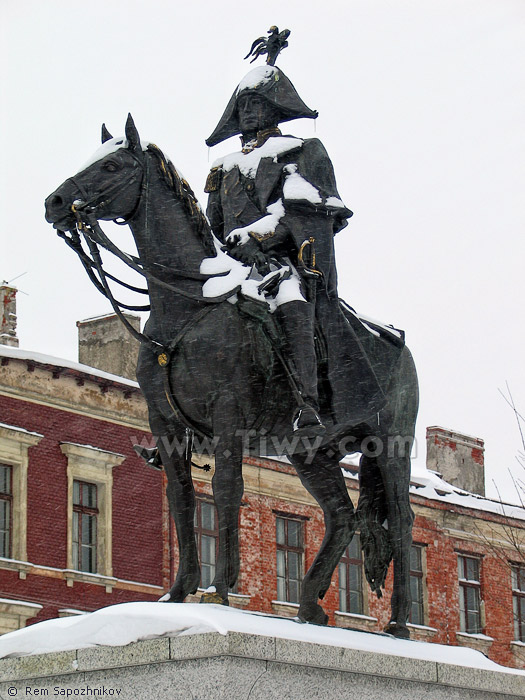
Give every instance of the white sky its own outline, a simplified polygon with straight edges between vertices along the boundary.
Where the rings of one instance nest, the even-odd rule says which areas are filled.
[[[340,295],[359,311],[404,329],[418,369],[421,386],[421,406],[417,435],[422,459],[425,427],[435,424],[485,438],[488,482],[496,478],[507,498],[513,497],[506,470],[514,465],[520,438],[511,412],[497,392],[508,380],[518,404],[525,410],[523,301],[524,297],[525,149],[525,5],[519,0],[355,0],[316,2],[267,0],[263,3],[90,0],[2,0],[0,7],[2,172],[1,176],[0,277],[9,280],[27,271],[17,284],[30,296],[19,295],[19,335],[22,347],[76,360],[76,320],[109,311],[106,303],[91,286],[79,264],[44,219],[43,200],[97,149],[102,120],[114,135],[122,134],[127,113],[131,111],[141,135],[159,145],[184,173],[204,206],[203,186],[211,160],[239,148],[234,138],[208,151],[203,140],[212,132],[235,86],[251,66],[242,60],[253,40],[274,24],[292,29],[290,44],[278,62],[308,105],[321,113],[315,128],[309,119],[284,124],[285,133],[322,139],[333,161],[342,199],[356,213],[337,240]],[[127,241],[123,228],[111,233]]]

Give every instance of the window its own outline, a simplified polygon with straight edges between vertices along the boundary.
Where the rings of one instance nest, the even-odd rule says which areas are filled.
[[[215,577],[218,552],[219,531],[217,510],[215,504],[211,501],[201,498],[197,498],[194,519],[195,536],[201,569],[201,578],[200,587],[206,589],[211,585]],[[229,588],[229,593],[238,593],[238,580],[235,585]]]
[[[27,562],[27,477],[29,461],[29,448],[38,444],[43,436],[14,426],[0,425],[0,557],[7,559],[18,560],[16,566],[22,579],[26,577],[26,572],[21,562]],[[14,568],[14,564],[3,561],[0,565],[4,568]]]
[[[463,555],[458,555],[459,592],[460,596],[460,628],[462,632],[473,634],[478,634],[482,632],[481,615],[480,576],[480,562],[479,558]]]
[[[201,587],[205,589],[211,585],[215,576],[217,551],[218,547],[218,520],[215,505],[211,502],[204,500],[198,499],[196,503],[195,516],[195,533],[201,568]]]
[[[417,625],[425,625],[424,612],[424,583],[423,560],[423,547],[418,545],[412,545],[410,553],[410,578],[411,608],[409,618],[409,623]]]
[[[358,614],[364,614],[363,587],[363,579],[362,556],[360,538],[359,534],[355,534],[351,542],[346,549],[339,564],[339,611],[344,612]]]
[[[73,535],[72,539],[73,551],[73,567],[80,571],[95,573],[97,569],[97,518],[98,514],[97,501],[97,485],[74,480],[73,485]]]
[[[72,573],[67,579],[68,586],[72,586],[75,580],[84,580],[81,574],[97,574],[112,578],[112,502],[113,468],[124,461],[125,456],[86,445],[71,443],[63,443],[59,446],[67,458],[68,501],[67,567]],[[110,585],[102,581],[107,590]]]
[[[513,600],[514,634],[515,641],[525,642],[525,566],[519,565],[512,565],[511,574],[512,578]]]
[[[299,603],[302,575],[303,577],[303,557],[304,553],[303,542],[303,521],[285,517],[276,517],[277,595],[278,601]]]
[[[10,558],[11,554],[12,511],[12,468],[10,465],[0,464],[0,557]]]

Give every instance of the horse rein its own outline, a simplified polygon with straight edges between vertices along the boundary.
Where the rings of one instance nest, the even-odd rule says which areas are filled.
[[[157,361],[163,372],[164,389],[166,398],[172,411],[191,433],[197,432],[207,437],[211,437],[202,427],[198,426],[185,415],[177,400],[171,387],[170,366],[173,354],[185,335],[217,305],[223,302],[241,289],[240,285],[219,297],[207,298],[184,291],[158,278],[151,273],[144,270],[139,259],[120,250],[102,230],[95,215],[93,203],[101,196],[105,197],[116,189],[121,189],[121,185],[114,185],[96,198],[89,198],[83,187],[72,176],[70,180],[86,200],[77,200],[70,206],[76,220],[76,231],[67,233],[61,230],[57,232],[78,255],[90,279],[96,287],[109,301],[116,315],[135,339],[148,346],[157,357]],[[122,308],[138,310],[150,310],[151,306],[139,307],[131,307],[116,300],[109,286],[108,277],[121,285],[132,289],[140,293],[148,293],[148,291],[127,284],[105,272],[98,245],[115,255],[129,267],[150,280],[179,295],[206,304],[190,321],[186,323],[171,342],[167,346],[154,340],[131,325],[122,312]],[[133,211],[123,222],[114,222],[122,225],[130,221],[138,211],[143,199],[147,202],[149,178],[149,160],[145,158],[145,167],[137,157],[131,153],[142,169],[141,191]],[[80,238],[80,233],[85,238],[91,257],[83,250]],[[209,275],[187,275],[199,279],[208,279]],[[135,179],[134,174],[128,178],[125,186],[131,184]],[[108,204],[107,200],[103,199],[99,204]],[[99,275],[95,277],[93,267]],[[88,214],[88,207],[92,210]]]
[[[108,195],[136,182],[136,170],[127,179],[124,185],[115,183],[102,193],[90,198],[80,183],[74,177],[68,178],[86,200],[75,200],[71,206],[71,210],[76,220],[76,232],[69,231],[69,237],[65,231],[58,231],[58,235],[77,253],[90,279],[96,287],[109,301],[115,313],[131,335],[141,343],[147,345],[155,355],[163,376],[164,394],[170,408],[178,420],[186,427],[188,444],[195,432],[207,438],[213,438],[206,429],[188,417],[180,405],[172,388],[170,368],[175,351],[186,335],[192,329],[219,304],[241,291],[241,284],[218,297],[208,298],[188,292],[168,283],[145,270],[140,259],[124,252],[113,243],[101,228],[95,213],[96,206],[107,206],[110,202]],[[148,282],[152,282],[182,297],[204,304],[167,345],[161,343],[134,328],[123,314],[122,309],[151,310],[150,306],[132,307],[116,300],[109,286],[108,278],[136,292],[148,294],[148,290],[130,286],[104,271],[99,245],[116,256],[129,267],[146,278]],[[114,220],[119,225],[129,224],[136,216],[143,202],[146,211],[145,222],[145,236],[148,237],[148,206],[150,162],[148,156],[140,158],[128,150],[142,171],[140,192],[132,212],[121,222]],[[284,369],[299,407],[304,403],[289,366],[266,327],[265,332]],[[191,279],[210,279],[208,275],[169,270]],[[189,217],[193,217],[195,201],[193,193],[178,179],[191,199],[189,203]],[[164,156],[160,153],[162,158],[160,162],[163,173],[168,176],[173,188],[173,175],[166,170]],[[90,252],[91,258],[82,247],[80,235],[84,237]],[[264,283],[271,286],[275,278]],[[185,196],[175,189],[177,197]],[[302,255],[307,242],[301,248]],[[315,269],[315,257],[312,264]]]
[[[93,204],[98,199],[104,198],[99,202],[99,206],[108,204],[107,195],[115,190],[121,190],[123,185],[115,184],[102,193],[90,198],[75,177],[68,178],[80,192],[85,199],[75,201],[71,206],[71,210],[76,219],[77,232],[82,234],[86,239],[90,238],[94,243],[100,245],[118,258],[132,269],[148,279],[169,290],[187,298],[207,304],[220,303],[236,292],[237,288],[223,295],[211,299],[187,292],[159,278],[150,271],[146,272],[143,267],[139,258],[124,252],[114,244],[101,228],[96,217]],[[128,224],[136,215],[145,196],[147,200],[149,177],[149,161],[144,158],[145,166],[140,158],[129,152],[140,167],[142,171],[141,191],[132,213],[122,221],[112,220],[119,225]],[[203,280],[209,279],[209,275],[181,270],[170,270],[171,272],[188,279]],[[139,293],[148,294],[148,290],[134,287],[125,284],[103,270],[103,274],[118,283]],[[124,188],[133,183],[136,179],[134,172],[124,184]],[[123,307],[138,310],[149,310],[149,307],[130,307],[122,303]],[[65,231],[58,234],[68,242]]]

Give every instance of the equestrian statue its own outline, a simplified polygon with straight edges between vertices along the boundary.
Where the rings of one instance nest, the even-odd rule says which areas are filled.
[[[336,566],[356,531],[360,531],[367,581],[380,597],[391,561],[394,572],[390,621],[385,632],[408,639],[410,547],[413,516],[409,501],[410,455],[418,404],[417,375],[403,332],[362,317],[338,297],[333,236],[344,228],[352,213],[340,199],[331,162],[320,140],[283,135],[279,125],[297,118],[316,118],[275,61],[291,32],[271,27],[269,39],[256,39],[248,56],[267,54],[267,64],[252,69],[239,83],[207,144],[213,146],[236,134],[241,136],[241,150],[216,160],[207,179],[208,207],[205,215],[188,184],[158,146],[141,140],[130,114],[123,135],[114,139],[103,125],[101,146],[79,173],[69,178],[46,200],[46,218],[78,256],[93,283],[107,297],[130,332],[141,341],[136,377],[148,404],[150,430],[156,438],[156,449],[137,449],[151,465],[166,470],[170,510],[176,526],[179,548],[179,567],[174,583],[162,600],[181,603],[200,586],[200,568],[194,533],[195,496],[191,477],[192,449],[205,441],[213,447],[216,462],[212,483],[219,524],[219,541],[215,578],[201,601],[226,604],[239,572],[239,510],[243,493],[243,455],[288,456],[305,487],[324,511],[325,535],[314,562],[301,581],[299,619],[325,625],[328,619],[319,602],[327,591]],[[146,288],[132,288],[149,296],[149,304],[135,308],[117,301],[114,289],[119,280],[104,269],[99,248],[109,251],[146,279]],[[139,255],[126,254],[102,231],[99,221],[117,221],[130,227]],[[360,452],[358,509],[350,501],[340,464],[346,453]],[[146,307],[151,311],[142,333],[130,326],[121,310]]]

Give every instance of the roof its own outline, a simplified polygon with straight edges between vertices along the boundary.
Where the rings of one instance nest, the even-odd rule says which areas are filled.
[[[438,473],[424,468],[419,468],[411,472],[410,491],[411,495],[456,506],[488,512],[504,517],[525,521],[525,508],[462,490],[444,481]],[[341,464],[344,476],[351,479],[357,479],[358,466],[354,455],[348,455]]]
[[[8,346],[0,345],[0,357],[24,361],[48,370],[58,369],[62,370],[61,374],[76,376],[80,374],[87,378],[97,382],[128,387],[132,390],[140,391],[139,384],[135,381],[100,370],[80,363],[35,352]]]

